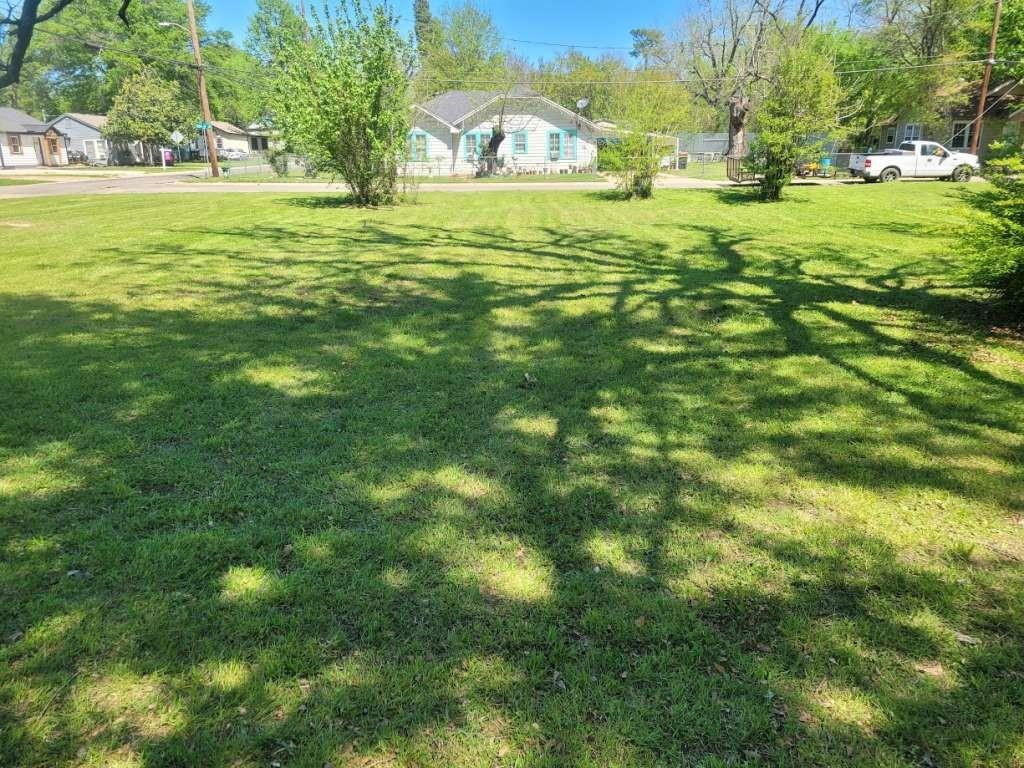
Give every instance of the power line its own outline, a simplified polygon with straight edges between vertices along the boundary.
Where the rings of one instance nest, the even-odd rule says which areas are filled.
[[[539,45],[572,49],[607,50],[613,50],[630,51],[635,50],[631,47],[627,46],[602,45],[582,44],[529,40],[506,37],[501,37],[500,39],[507,42],[512,42],[522,44]]]
[[[36,30],[64,40],[69,40],[123,54],[136,56],[143,60],[160,62],[195,70],[195,62],[168,58],[103,41],[89,40],[41,28]],[[612,86],[663,85],[697,83],[711,80],[722,83],[740,80],[745,76],[727,76],[703,78],[692,77],[651,79],[570,81],[573,86]],[[546,85],[561,85],[565,82],[553,77],[542,77],[529,80],[477,79],[462,79],[422,78],[422,81],[440,84],[451,84],[507,87],[511,85],[542,87]],[[906,64],[868,68],[835,70],[837,75],[912,70],[928,68],[985,63],[985,59],[969,60],[958,59],[910,65]],[[272,75],[213,64],[205,64],[204,69],[210,73],[222,73],[223,79],[230,75],[252,79],[272,80]],[[1024,62],[1017,60],[997,60],[1001,64],[1019,64]]]

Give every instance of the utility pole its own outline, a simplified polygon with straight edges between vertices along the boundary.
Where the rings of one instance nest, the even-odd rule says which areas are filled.
[[[220,172],[216,149],[216,143],[207,94],[205,77],[193,4],[192,0],[186,0],[189,30],[197,73],[198,87],[203,120],[206,125],[205,133],[207,153],[212,177],[220,177]]]
[[[980,95],[978,103],[973,133],[971,140],[970,153],[976,155],[978,151],[978,146],[982,129],[982,120],[985,113],[992,68],[995,62],[996,47],[1002,7],[1002,0],[996,0],[988,56],[985,66]]]

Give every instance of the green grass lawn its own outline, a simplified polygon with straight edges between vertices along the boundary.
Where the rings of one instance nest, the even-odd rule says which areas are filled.
[[[497,176],[484,178],[441,176],[415,176],[401,177],[400,182],[412,187],[425,184],[454,184],[474,182],[479,183],[539,183],[562,182],[594,182],[607,181],[607,177],[594,173],[581,173],[577,174],[561,174],[505,176]],[[206,177],[195,180],[206,183],[231,182],[327,182],[343,184],[341,179],[334,176],[321,174],[313,178],[306,177],[301,168],[284,176],[278,176],[271,172],[248,173],[233,171],[219,178]]]
[[[0,187],[7,186],[12,186],[27,185],[39,183],[43,183],[46,179],[31,179],[4,177],[0,176]]]
[[[334,198],[293,195],[160,195],[4,201],[0,215],[0,547],[0,764],[23,766],[531,766],[1021,766],[1024,747],[1024,342],[960,284],[954,233],[963,187],[937,183],[799,188],[778,205],[750,204],[744,190],[660,191],[652,202],[621,203],[597,193],[420,194],[414,204],[379,211],[347,208]]]

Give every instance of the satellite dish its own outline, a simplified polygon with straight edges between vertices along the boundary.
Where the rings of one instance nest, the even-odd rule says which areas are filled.
[[[588,106],[590,102],[589,98],[581,98],[576,102],[576,106],[578,110],[583,110]]]

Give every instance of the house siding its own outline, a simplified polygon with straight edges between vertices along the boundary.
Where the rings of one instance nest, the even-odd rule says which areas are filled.
[[[895,148],[904,140],[917,139],[936,142],[948,148],[960,151],[969,151],[969,146],[953,147],[954,123],[971,122],[972,116],[957,116],[944,121],[925,123],[918,121],[900,121],[891,126],[884,126],[879,130],[873,132],[868,149],[879,150]],[[978,156],[984,160],[990,144],[1013,133],[1016,129],[1012,122],[999,118],[988,118],[983,121],[981,134],[978,146]],[[920,126],[919,134],[914,132],[913,126]],[[892,135],[896,137],[891,143],[887,139]],[[890,132],[892,128],[896,128],[894,134]]]
[[[3,168],[28,167],[35,167],[41,165],[35,150],[35,136],[28,134],[18,134],[0,133],[0,156]],[[10,135],[19,136],[21,143],[22,152],[16,155],[10,151]]]
[[[509,101],[503,124],[506,136],[498,151],[499,162],[504,168],[527,173],[559,173],[592,168],[596,160],[597,150],[594,132],[585,124],[577,126],[575,117],[540,100],[518,98]],[[406,172],[418,175],[473,175],[477,169],[476,161],[466,159],[466,134],[480,135],[480,145],[490,136],[496,121],[499,106],[495,103],[483,108],[465,120],[460,133],[453,135],[448,126],[417,110],[414,114],[413,128],[409,136],[419,133],[427,134],[427,161],[408,161]],[[549,136],[553,133],[575,136],[575,154],[564,152],[560,159],[552,159],[549,154]],[[514,133],[526,133],[526,152],[514,152]]]
[[[0,133],[0,156],[3,168],[40,167],[44,166],[44,157],[40,143],[46,140],[43,136],[36,134]],[[65,165],[68,161],[62,137],[58,137],[58,153],[49,164],[54,165]],[[10,139],[11,135],[20,137],[21,153],[11,153],[10,148]]]
[[[406,173],[414,175],[433,176],[444,176],[452,174],[453,162],[452,146],[454,137],[448,126],[433,118],[417,111],[414,121],[414,126],[410,133],[408,160],[406,164]],[[426,160],[412,160],[412,136],[416,134],[425,134],[427,138]]]
[[[105,156],[109,157],[111,153],[110,143],[106,141],[99,130],[68,117],[62,117],[52,123],[53,127],[68,137],[67,143],[69,150],[83,152],[88,156],[90,161],[96,161],[98,158],[91,143],[87,149],[85,141],[102,141],[106,149]]]

